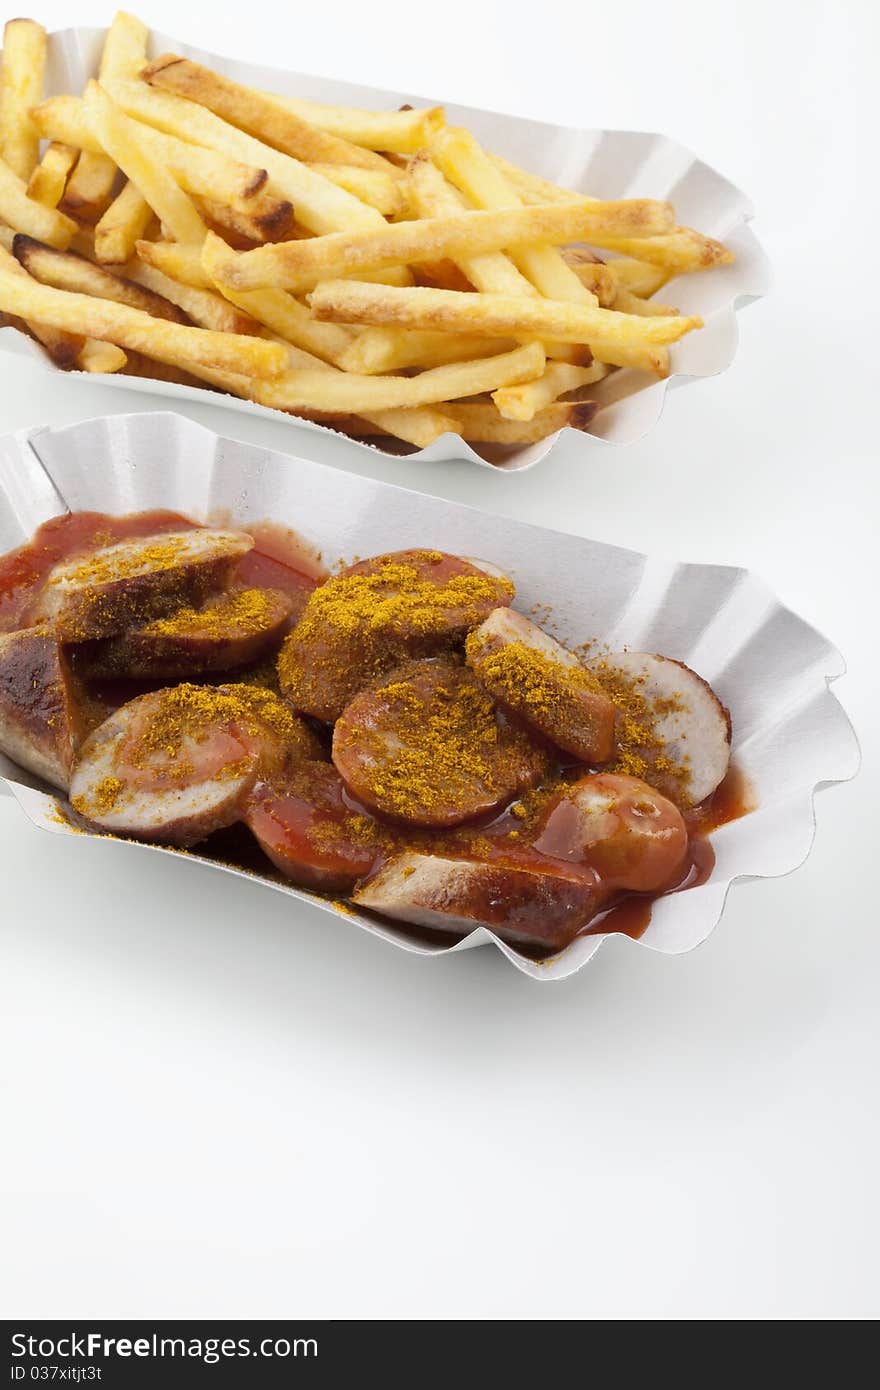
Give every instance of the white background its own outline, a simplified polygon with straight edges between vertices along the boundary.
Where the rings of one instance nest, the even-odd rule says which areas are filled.
[[[530,474],[499,476],[464,465],[378,461],[314,434],[206,407],[191,414],[222,433],[274,445],[507,514],[682,559],[751,565],[843,649],[850,669],[837,688],[861,736],[866,763],[858,780],[818,796],[818,838],[809,862],[790,878],[735,886],[719,929],[699,951],[675,959],[615,941],[569,983],[538,986],[488,950],[423,961],[251,885],[118,847],[46,836],[0,799],[2,1313],[7,1316],[716,1317],[877,1317],[880,914],[877,908],[878,494],[876,74],[878,27],[872,2],[810,3],[523,5],[447,0],[442,4],[173,4],[152,0],[142,18],[214,51],[578,125],[659,129],[681,140],[751,194],[778,280],[772,296],[743,314],[738,360],[724,376],[671,393],[661,425],[639,446],[588,451],[574,438]],[[150,407],[150,398],[47,377],[34,365],[4,357],[0,379],[0,431]],[[42,4],[46,27],[108,21],[109,6]]]

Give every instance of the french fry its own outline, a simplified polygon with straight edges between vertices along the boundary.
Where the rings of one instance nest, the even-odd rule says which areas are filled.
[[[399,179],[395,180],[385,171],[335,163],[324,163],[311,161],[308,166],[313,170],[374,208],[384,216],[395,216],[403,210],[405,203]]]
[[[675,307],[640,297],[622,287],[618,286],[612,307],[622,312],[646,316],[671,316],[679,312]]]
[[[607,262],[618,286],[626,289],[634,294],[644,298],[651,296],[664,286],[670,278],[670,273],[666,268],[628,257],[616,257]]]
[[[545,357],[539,345],[531,344],[491,358],[433,368],[413,377],[356,376],[348,373],[313,370],[292,370],[272,381],[253,382],[249,388],[250,398],[261,404],[294,411],[298,409],[363,414],[377,411],[435,404],[496,389],[500,386],[533,379],[542,373]]]
[[[491,160],[501,175],[515,187],[526,204],[542,204],[576,202],[585,195],[562,188],[553,183],[523,169],[497,155],[490,155]]]
[[[137,284],[175,304],[196,324],[202,327],[228,333],[245,334],[259,332],[259,326],[254,319],[209,289],[199,289],[176,281],[150,265],[140,264],[130,270],[130,276]]]
[[[2,69],[0,76],[0,156],[19,179],[27,181],[35,168],[39,154],[39,135],[30,116],[30,108],[40,101],[42,95],[47,48],[46,32],[42,26],[30,19],[12,19],[5,24]]]
[[[129,180],[135,184],[151,208],[178,240],[201,243],[207,230],[196,208],[165,167],[153,158],[140,137],[138,124],[123,113],[97,83],[89,82],[86,94],[86,107],[91,125],[103,148],[107,150]]]
[[[23,232],[49,244],[63,249],[68,246],[76,230],[76,223],[56,209],[46,207],[28,197],[24,183],[5,161],[0,158],[0,217],[16,231]]]
[[[321,282],[308,297],[314,316],[320,319],[351,324],[386,324],[423,330],[460,331],[523,339],[558,340],[587,344],[598,360],[614,365],[644,367],[653,360],[650,350],[670,344],[703,323],[698,317],[644,318],[555,301],[480,294],[468,294],[423,288],[402,289],[341,280]]]
[[[134,120],[138,141],[157,163],[164,165],[184,190],[190,193],[227,201],[235,207],[248,210],[267,184],[266,168],[249,165],[157,130],[141,121]],[[33,110],[33,119],[44,138],[63,140],[87,152],[101,153],[103,148],[83,99],[59,95],[49,99]],[[277,206],[281,199],[273,197],[271,206]],[[267,204],[256,204],[265,214]]]
[[[523,201],[515,188],[504,176],[468,130],[445,127],[438,130],[432,138],[431,151],[443,172],[466,196],[474,207],[486,209],[522,208]],[[522,273],[541,293],[549,298],[595,307],[598,299],[582,283],[566,263],[558,250],[544,244],[514,247],[511,257]],[[635,235],[649,235],[653,217],[669,224],[672,220],[672,208],[667,204],[656,204],[651,211],[646,203],[643,222],[633,230]],[[585,232],[581,240],[591,240],[596,228],[591,232]],[[601,204],[589,203],[597,211]],[[560,209],[570,205],[556,204]]]
[[[306,306],[284,291],[270,289],[240,293],[227,290],[221,291],[229,300],[286,341],[324,361],[337,365],[352,340],[352,331],[335,324],[320,323],[313,318]],[[209,284],[213,287],[216,283],[213,277],[216,256],[224,252],[218,237],[209,234],[202,249],[201,262]]]
[[[94,250],[97,261],[106,265],[125,264],[133,255],[137,240],[144,235],[153,217],[152,209],[143,196],[135,183],[128,180],[96,225],[94,236]]]
[[[127,356],[120,348],[111,343],[87,339],[77,357],[75,365],[81,370],[91,373],[113,374],[120,371],[126,366]]]
[[[5,324],[18,329],[39,343],[53,363],[62,370],[72,370],[76,368],[79,356],[85,344],[85,339],[80,335],[61,330],[13,315],[5,314],[2,317]]]
[[[617,282],[613,272],[606,264],[597,260],[587,260],[571,261],[566,250],[562,255],[569,267],[581,282],[595,297],[600,307],[613,307],[617,292]]]
[[[48,146],[42,158],[31,174],[26,191],[28,197],[48,208],[57,208],[63,196],[68,176],[77,161],[78,153],[76,149],[61,142],[53,141]]]
[[[70,369],[74,367],[85,341],[82,335],[37,322],[21,316],[6,314],[2,317],[38,341],[56,365],[63,369]],[[11,228],[0,223],[0,273],[17,277],[27,283],[30,278],[12,253],[16,236]]]
[[[612,250],[626,257],[634,257],[662,268],[669,276],[706,270],[731,264],[735,261],[734,254],[721,243],[690,228],[677,228],[672,233],[635,239],[597,232],[586,238],[598,246]]]
[[[233,159],[265,168],[277,192],[293,203],[298,221],[318,235],[346,228],[385,226],[381,214],[291,156],[270,148],[207,110],[172,93],[151,87],[141,82],[114,81],[107,84],[110,94],[129,115],[189,142],[218,151]]]
[[[119,303],[55,289],[12,273],[0,265],[0,309],[54,327],[115,343],[122,348],[142,352],[174,365],[190,370],[195,363],[243,375],[268,378],[285,370],[289,355],[280,344],[256,337],[227,334],[155,319],[144,312]]]
[[[560,396],[597,382],[607,375],[608,369],[604,364],[594,363],[591,367],[583,368],[563,363],[551,363],[547,365],[543,375],[535,381],[516,386],[500,388],[494,392],[492,398],[499,414],[507,420],[530,421],[545,408],[556,402]]]
[[[230,124],[259,138],[274,148],[305,162],[338,164],[387,171],[387,163],[380,155],[330,134],[298,116],[271,97],[244,86],[195,62],[166,53],[146,66],[139,75],[146,84],[178,94],[212,111]]]
[[[247,242],[262,244],[283,240],[289,235],[294,225],[294,211],[291,202],[261,193],[245,204],[240,203],[236,205],[209,197],[200,197],[199,205],[206,219],[211,223],[228,231]]]
[[[336,363],[352,340],[352,332],[342,326],[315,321],[306,307],[284,291],[265,290],[240,293],[225,291],[224,295],[234,304],[283,339],[327,362]],[[200,289],[212,289],[216,285],[206,267],[212,266],[214,250],[219,239],[209,233],[201,253],[193,248],[174,243],[139,242],[137,248],[140,259],[176,280]]]
[[[434,130],[444,123],[444,113],[441,107],[416,110],[376,111],[325,105],[286,95],[275,95],[273,100],[311,124],[352,143],[370,149],[407,155],[414,154],[426,146]]]
[[[304,290],[324,278],[407,263],[436,261],[445,257],[473,256],[530,241],[559,243],[587,236],[599,222],[613,225],[626,221],[652,223],[643,203],[585,204],[468,212],[449,217],[386,224],[374,230],[333,233],[304,240],[261,247],[239,254],[231,253],[219,277],[222,284],[238,289],[272,286]]]
[[[110,204],[117,179],[117,167],[113,160],[103,153],[96,153],[83,149],[67,182],[61,204],[62,210],[80,222],[94,225]]]
[[[371,375],[390,372],[412,367],[429,367],[457,361],[467,361],[512,350],[516,345],[511,339],[500,339],[435,332],[405,331],[381,328],[368,328],[351,340],[338,360],[338,365],[350,372]]]
[[[106,35],[99,68],[99,81],[103,82],[112,79],[135,79],[146,61],[147,42],[149,31],[139,18],[120,10],[113,18]]]
[[[138,309],[155,317],[183,324],[190,322],[187,316],[177,305],[148,288],[144,288],[129,278],[120,277],[70,251],[63,252],[44,245],[19,233],[14,239],[12,250],[17,261],[32,278],[54,288],[111,300]]]
[[[511,420],[501,417],[493,405],[457,402],[443,406],[444,413],[451,417],[457,431],[465,439],[472,443],[518,446],[538,442],[566,427],[586,432],[598,409],[595,401],[570,404],[557,403],[547,406],[528,421]]]
[[[448,182],[426,154],[421,154],[412,160],[407,173],[407,190],[410,203],[421,220],[461,215],[466,207],[464,200]],[[456,261],[469,282],[480,290],[488,292],[534,295],[538,293],[503,252],[496,251],[474,256],[459,256]]]

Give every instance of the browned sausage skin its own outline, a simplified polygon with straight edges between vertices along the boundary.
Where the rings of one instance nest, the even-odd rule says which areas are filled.
[[[313,592],[300,619],[284,645],[278,667],[283,691],[299,711],[328,722],[336,721],[353,696],[369,682],[409,658],[427,656],[450,649],[495,608],[511,602],[515,586],[503,575],[480,568],[477,564],[438,551],[409,550],[372,558],[348,567]]]
[[[469,933],[481,925],[514,944],[548,951],[562,949],[592,919],[602,903],[598,883],[554,865],[520,865],[447,858],[431,854],[405,853],[394,858],[355,891],[354,900],[359,905],[403,921],[447,932]]]
[[[19,632],[0,635],[0,750],[33,773],[65,791],[68,787],[75,749],[84,732],[77,689],[65,653],[48,628],[33,628]]]

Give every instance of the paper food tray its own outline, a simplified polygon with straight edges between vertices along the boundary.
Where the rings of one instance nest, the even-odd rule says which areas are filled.
[[[290,527],[321,550],[325,561],[425,545],[487,559],[512,574],[520,608],[549,602],[555,632],[573,645],[596,636],[615,650],[625,645],[682,659],[707,679],[733,713],[733,756],[755,792],[758,809],[712,834],[717,864],[707,884],[658,900],[640,945],[666,953],[686,952],[707,938],[720,916],[729,886],[737,878],[781,875],[797,867],[809,852],[815,829],[813,798],[817,786],[850,778],[858,767],[858,746],[851,725],[828,684],[845,670],[841,656],[827,640],[784,606],[761,581],[742,568],[662,562],[635,552],[518,522],[222,437],[176,414],[160,412],[100,418],[61,429],[36,428],[0,440],[0,554],[28,540],[40,522],[68,510],[95,510],[118,514],[153,508],[178,510],[201,522],[224,516],[245,525],[268,518]],[[401,927],[350,911],[343,919],[410,951],[432,956],[492,941],[517,968],[537,979],[561,979],[586,964],[608,935],[582,936],[548,962],[535,963],[481,928],[451,947],[424,945]],[[56,797],[0,754],[0,775],[34,823],[58,834],[75,833],[58,819]],[[342,916],[330,901],[267,878],[266,886]],[[238,873],[194,853],[186,859]]]
[[[151,34],[150,57],[169,50],[214,67],[242,83],[322,102],[391,110],[401,104],[445,106],[449,122],[467,125],[488,148],[561,185],[607,199],[649,197],[673,201],[680,221],[726,243],[736,253],[736,264],[676,279],[661,294],[685,313],[700,313],[706,325],[671,348],[671,377],[659,382],[640,373],[616,372],[593,393],[612,402],[600,410],[587,434],[577,433],[583,449],[605,442],[625,444],[643,437],[660,417],[668,387],[722,372],[733,360],[737,345],[736,309],[766,293],[770,277],[768,259],[747,224],[754,211],[741,191],[684,147],[659,134],[621,131],[586,131],[465,107],[410,92],[395,92],[241,62],[202,51],[161,33]],[[46,93],[81,92],[88,78],[96,76],[105,30],[79,27],[50,35]],[[251,415],[286,418],[296,428],[328,432],[326,427],[214,391],[122,375],[89,374],[89,381],[225,407]],[[432,460],[466,458],[482,466],[518,470],[533,466],[549,453],[560,434],[528,446],[494,450],[492,464],[457,435],[446,434],[418,454]],[[38,344],[16,328],[0,328],[0,348],[27,353],[54,372],[59,370]],[[377,446],[354,441],[355,448],[373,449]]]

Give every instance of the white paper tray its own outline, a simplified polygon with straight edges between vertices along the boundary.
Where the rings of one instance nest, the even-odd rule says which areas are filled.
[[[828,685],[845,670],[842,657],[823,636],[781,604],[761,581],[740,568],[679,564],[518,522],[221,437],[177,414],[160,412],[105,417],[60,429],[36,428],[0,440],[0,554],[26,540],[41,522],[66,510],[92,509],[117,514],[152,508],[172,508],[201,521],[222,515],[246,524],[268,518],[291,527],[320,548],[326,561],[424,545],[492,560],[515,578],[520,608],[551,602],[554,630],[572,645],[596,636],[617,650],[625,644],[682,659],[708,679],[733,713],[733,755],[757,795],[758,810],[712,835],[717,864],[708,884],[658,901],[641,945],[666,953],[688,951],[706,938],[720,917],[729,885],[737,878],[781,875],[799,866],[810,850],[815,828],[813,796],[819,785],[848,779],[858,770],[858,744],[847,717]],[[540,980],[562,979],[588,962],[607,936],[582,936],[549,962],[537,964],[481,929],[451,948],[426,946],[395,926],[353,913],[344,919],[410,951],[431,955],[493,941],[522,972]],[[0,788],[5,781],[33,822],[55,833],[74,833],[58,821],[55,796],[0,754]],[[257,879],[291,897],[337,913],[333,904],[291,886]],[[233,872],[195,854],[187,858]]]
[[[616,373],[596,390],[597,397],[616,395],[646,381],[633,393],[601,409],[588,434],[579,434],[584,450],[603,442],[625,444],[641,438],[659,420],[668,387],[719,373],[731,365],[737,346],[736,309],[766,293],[770,280],[769,262],[747,223],[754,214],[750,202],[740,190],[682,146],[659,134],[621,131],[584,131],[456,105],[409,92],[393,92],[241,62],[207,53],[161,33],[152,34],[150,57],[169,50],[210,65],[244,83],[323,102],[391,110],[406,101],[414,105],[445,104],[449,121],[467,125],[492,150],[561,185],[605,198],[651,197],[673,201],[680,221],[724,242],[736,253],[736,264],[674,280],[662,296],[685,312],[701,314],[706,326],[671,348],[672,375],[665,381],[654,381],[638,373]],[[96,75],[105,30],[79,27],[50,35],[47,93],[81,92],[88,78]],[[480,465],[519,470],[533,466],[548,454],[560,435],[504,453],[504,458],[491,465],[458,436],[446,434],[418,455],[428,459],[467,458]],[[109,374],[99,378],[108,385],[223,406],[251,415],[277,417],[283,413],[208,390]],[[27,353],[58,371],[41,347],[15,328],[0,329],[0,348]],[[294,428],[326,431],[326,427],[284,416]],[[355,447],[372,450],[375,446],[356,442]]]

